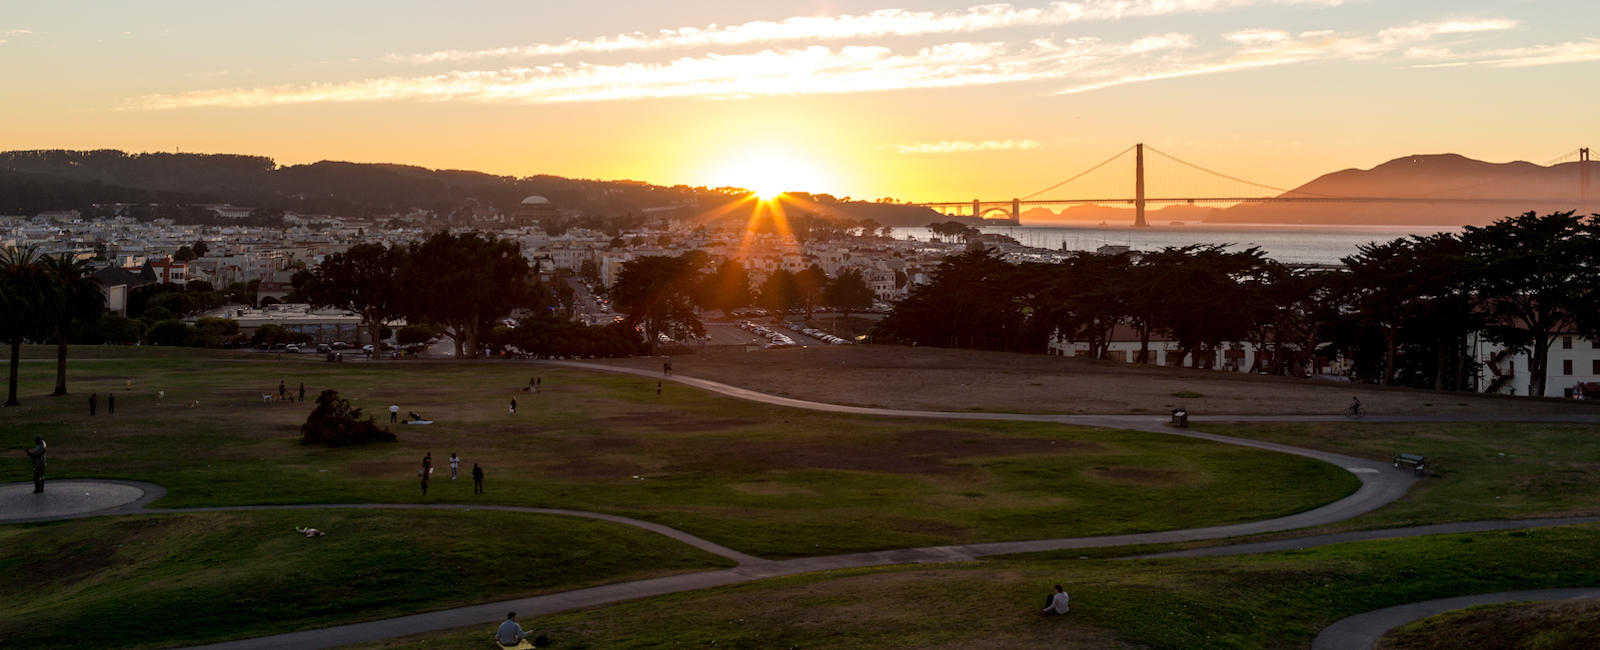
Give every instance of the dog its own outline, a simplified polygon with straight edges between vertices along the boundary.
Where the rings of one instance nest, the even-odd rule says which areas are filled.
[[[269,403],[273,401],[273,397],[271,393],[262,393],[261,395],[263,403]]]
[[[189,408],[193,409],[198,407],[198,400],[191,400],[188,405],[188,409]]]

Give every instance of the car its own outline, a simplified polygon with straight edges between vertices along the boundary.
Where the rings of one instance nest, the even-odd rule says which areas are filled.
[[[301,353],[301,348],[299,345],[291,344],[285,347],[284,351],[292,353]]]

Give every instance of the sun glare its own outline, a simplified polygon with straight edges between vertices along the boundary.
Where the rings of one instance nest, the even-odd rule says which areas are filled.
[[[817,167],[792,155],[780,152],[756,152],[725,163],[714,176],[718,185],[738,187],[748,189],[761,199],[769,201],[786,192],[795,191],[824,192],[828,190],[823,185],[826,180]]]

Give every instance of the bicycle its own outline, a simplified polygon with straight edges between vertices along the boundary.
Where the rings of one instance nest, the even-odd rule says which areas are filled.
[[[1361,418],[1365,413],[1365,409],[1359,404],[1352,404],[1343,410],[1343,415],[1348,418]]]

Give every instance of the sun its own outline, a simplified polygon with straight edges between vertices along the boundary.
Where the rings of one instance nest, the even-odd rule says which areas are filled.
[[[816,164],[790,153],[778,151],[754,151],[728,160],[712,175],[718,185],[744,188],[751,191],[761,200],[770,201],[787,192],[796,191],[818,192],[825,191],[824,184],[827,180]]]

